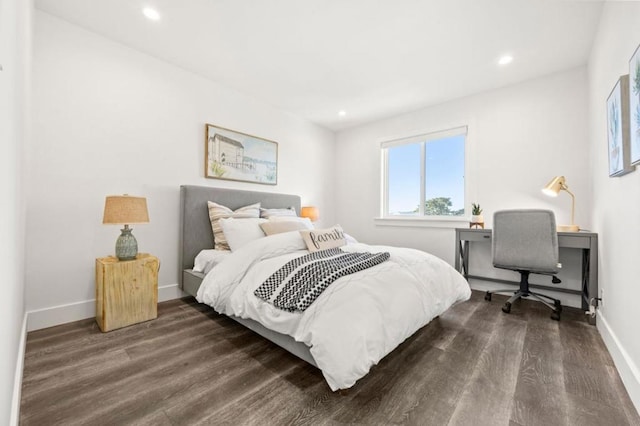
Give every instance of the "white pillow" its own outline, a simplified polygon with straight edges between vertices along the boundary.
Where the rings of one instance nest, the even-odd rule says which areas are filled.
[[[313,224],[309,218],[304,218],[295,216],[273,216],[269,218],[269,221],[274,222],[299,222],[304,224],[307,229],[314,229],[314,228]]]
[[[265,223],[260,224],[260,226],[266,236],[282,233],[296,231],[309,229],[305,223],[301,221],[268,221]]]
[[[260,227],[260,224],[267,222],[267,219],[255,218],[221,218],[219,222],[226,241],[229,246],[231,251],[236,251],[241,247],[252,241],[265,237],[264,233]]]
[[[307,246],[308,250],[312,252],[343,246],[347,244],[344,233],[339,224],[326,229],[302,230],[300,233]]]
[[[359,242],[354,238],[354,237],[350,235],[345,232],[344,234],[347,244],[354,244]]]
[[[223,218],[233,217],[238,218],[259,218],[260,214],[260,203],[257,203],[239,208],[240,209],[232,210],[225,206],[209,201],[208,203],[208,210],[214,238],[215,249],[230,249],[218,221]]]
[[[269,218],[279,216],[293,217],[297,217],[297,215],[294,207],[290,207],[286,208],[282,208],[272,209],[260,208],[260,218]]]
[[[232,253],[228,250],[222,250],[209,249],[203,250],[196,256],[194,263],[193,272],[200,272],[206,274],[215,266],[225,259],[225,258]]]

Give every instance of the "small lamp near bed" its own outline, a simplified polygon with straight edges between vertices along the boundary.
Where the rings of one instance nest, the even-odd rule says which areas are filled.
[[[116,255],[120,261],[136,259],[138,248],[136,239],[131,232],[132,230],[128,224],[138,224],[149,223],[148,211],[147,207],[146,198],[125,195],[109,196],[106,197],[103,218],[103,224],[116,224],[120,225],[125,224],[121,234],[116,241]]]
[[[580,230],[579,226],[574,224],[575,201],[575,197],[573,193],[569,190],[566,184],[566,180],[564,176],[555,176],[541,191],[546,195],[553,197],[556,197],[562,189],[572,196],[571,219],[571,225],[557,225],[557,231],[562,232],[577,232]]]
[[[317,221],[319,218],[319,211],[317,207],[313,206],[305,206],[301,208],[301,211],[300,216],[304,218],[308,218],[313,222]]]

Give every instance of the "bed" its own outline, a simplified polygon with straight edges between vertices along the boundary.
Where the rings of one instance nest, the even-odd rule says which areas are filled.
[[[332,390],[348,388],[367,373],[371,367],[413,333],[454,304],[469,298],[470,289],[463,277],[444,261],[417,250],[356,244],[340,248],[354,253],[387,251],[394,260],[362,272],[365,277],[356,279],[354,274],[336,281],[304,312],[283,312],[252,296],[254,289],[266,276],[260,268],[279,268],[274,263],[280,262],[280,253],[294,258],[307,250],[304,245],[300,246],[300,233],[291,232],[265,238],[243,247],[215,268],[207,275],[193,271],[194,260],[200,251],[215,247],[206,202],[213,201],[234,210],[257,202],[269,209],[293,207],[300,212],[300,196],[293,195],[185,185],[181,187],[181,235],[180,263],[182,271],[180,278],[182,289],[226,315],[321,370]],[[238,280],[232,283],[230,296],[219,296],[224,302],[216,301],[214,295],[221,293],[221,286],[233,281],[236,274]],[[396,291],[391,298],[379,292],[382,286],[385,292]],[[374,310],[379,317],[369,317]],[[429,281],[429,286],[416,282]],[[264,317],[260,316],[263,310],[268,310]],[[397,293],[398,303],[393,302]],[[278,255],[270,255],[269,249]]]
[[[264,208],[294,207],[300,213],[301,202],[300,197],[295,195],[226,189],[191,185],[181,185],[180,226],[180,257],[179,261],[181,266],[180,283],[183,291],[195,297],[204,277],[203,273],[193,271],[194,260],[200,251],[214,247],[214,241],[207,209],[207,201],[215,201],[234,210],[243,206],[260,201]],[[268,329],[259,323],[253,320],[230,315],[229,317],[278,345],[312,365],[317,366],[306,345],[296,341],[291,337]]]

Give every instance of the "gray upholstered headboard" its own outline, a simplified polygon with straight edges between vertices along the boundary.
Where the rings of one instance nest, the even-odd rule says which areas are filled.
[[[180,279],[182,285],[182,270],[192,268],[195,257],[202,249],[210,249],[214,247],[214,239],[208,214],[207,201],[212,201],[230,208],[234,210],[240,207],[259,202],[263,208],[284,208],[294,206],[298,215],[300,211],[300,197],[296,195],[227,189],[189,185],[182,185],[181,189],[180,228]]]

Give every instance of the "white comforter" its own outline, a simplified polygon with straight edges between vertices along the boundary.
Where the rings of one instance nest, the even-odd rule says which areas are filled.
[[[242,247],[216,266],[206,276],[198,291],[197,300],[213,307],[217,312],[255,320],[270,329],[288,335],[310,347],[310,351],[332,390],[349,388],[385,356],[416,331],[458,301],[467,300],[471,293],[469,286],[463,277],[448,264],[435,256],[413,249],[369,245],[358,243],[341,247],[346,252],[390,252],[389,260],[366,270],[340,278],[328,287],[306,311],[292,313],[281,310],[253,295],[254,290],[279,268],[291,259],[308,253],[299,232],[289,232],[259,239]]]

